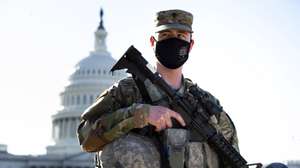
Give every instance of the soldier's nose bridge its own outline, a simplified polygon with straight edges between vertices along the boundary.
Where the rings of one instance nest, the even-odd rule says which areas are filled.
[[[170,37],[178,37],[178,32],[175,31],[170,33]]]

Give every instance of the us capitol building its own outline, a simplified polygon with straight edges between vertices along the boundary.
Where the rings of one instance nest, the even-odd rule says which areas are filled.
[[[52,137],[56,145],[46,147],[48,152],[44,155],[35,156],[29,155],[14,155],[7,152],[7,145],[0,145],[0,168],[90,168],[94,167],[94,154],[86,153],[81,151],[76,135],[76,131],[80,121],[80,116],[87,107],[92,104],[98,95],[107,88],[120,79],[126,76],[125,72],[119,71],[112,74],[110,71],[111,68],[116,62],[107,50],[106,43],[106,39],[107,33],[103,24],[103,12],[101,9],[100,16],[100,23],[95,33],[95,42],[94,51],[90,52],[90,54],[75,65],[75,70],[71,75],[69,80],[70,82],[60,94],[61,102],[63,108],[54,115],[52,117]]]

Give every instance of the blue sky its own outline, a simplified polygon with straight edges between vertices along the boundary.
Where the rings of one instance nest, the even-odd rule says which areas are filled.
[[[187,10],[194,14],[193,35],[195,42],[190,58],[184,68],[184,74],[203,88],[209,91],[217,97],[234,121],[237,128],[242,155],[250,162],[258,162],[283,161],[293,159],[300,159],[300,149],[299,116],[300,81],[299,77],[300,67],[300,40],[299,36],[300,24],[300,4],[297,0],[282,1],[278,0],[212,1],[190,0],[191,1],[172,0],[158,1],[160,0],[144,1],[133,0],[123,1],[112,0],[108,1],[50,0],[29,0],[25,1],[17,0],[0,0],[0,7],[0,59],[1,92],[0,143],[7,144],[10,152],[17,154],[38,154],[45,153],[45,146],[51,144],[51,116],[60,109],[59,94],[67,84],[69,75],[73,72],[73,67],[78,61],[87,56],[94,46],[94,33],[99,23],[99,8],[104,7],[104,24],[109,33],[107,38],[108,48],[114,58],[118,59],[131,44],[135,45],[150,62],[154,62],[153,52],[149,44],[149,38],[152,33],[155,11],[175,8]]]

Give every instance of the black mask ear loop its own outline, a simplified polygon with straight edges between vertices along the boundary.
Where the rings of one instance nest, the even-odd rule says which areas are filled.
[[[154,47],[154,53],[156,56],[156,51],[158,40],[156,40],[156,39],[153,35],[153,37],[155,44],[153,45]]]

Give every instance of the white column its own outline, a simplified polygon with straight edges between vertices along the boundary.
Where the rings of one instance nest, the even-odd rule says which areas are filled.
[[[52,133],[53,138],[55,141],[56,143],[59,138],[59,130],[58,126],[59,128],[59,123],[57,119],[55,119],[54,121],[53,119]]]
[[[55,141],[59,138],[57,133],[58,129],[57,131],[58,119],[57,121],[56,119],[52,121],[52,136]]]
[[[55,135],[55,131],[54,127],[55,129],[56,120],[52,120],[52,138],[55,140],[56,139]]]

